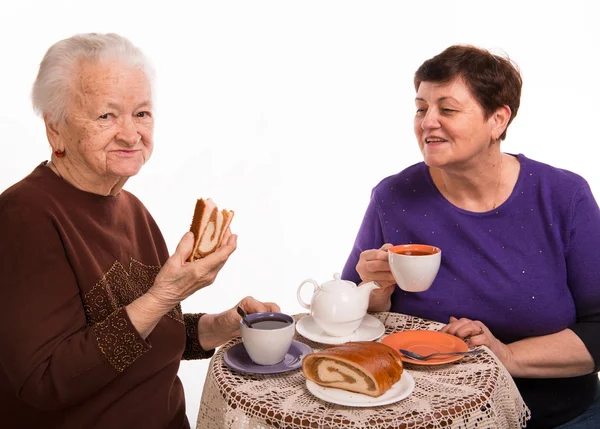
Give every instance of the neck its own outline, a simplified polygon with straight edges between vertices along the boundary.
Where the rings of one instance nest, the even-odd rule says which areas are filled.
[[[58,159],[53,155],[50,162],[46,166],[50,168],[58,177],[76,188],[86,192],[104,196],[113,196],[119,193],[128,179],[127,177],[123,178],[107,179],[100,182],[95,182],[90,180],[86,180],[85,175],[79,174],[79,169],[64,160]]]
[[[476,212],[486,212],[494,209],[504,201],[501,190],[503,182],[504,161],[504,155],[499,152],[491,155],[483,162],[479,162],[475,167],[458,169],[444,168],[436,169],[438,179],[435,184],[448,201],[457,206],[466,210]]]

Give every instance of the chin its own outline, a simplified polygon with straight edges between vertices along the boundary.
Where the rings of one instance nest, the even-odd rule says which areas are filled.
[[[119,166],[116,168],[112,169],[111,173],[116,176],[122,177],[126,178],[134,176],[138,174],[142,168],[144,164],[142,163],[138,165]]]
[[[438,168],[443,165],[445,164],[444,160],[440,157],[423,154],[423,160],[426,165],[430,167]]]
[[[145,164],[148,159],[150,154],[138,151],[134,154],[119,156],[110,156],[114,154],[108,154],[106,161],[106,167],[109,172],[114,175],[124,177],[129,177],[137,175]]]

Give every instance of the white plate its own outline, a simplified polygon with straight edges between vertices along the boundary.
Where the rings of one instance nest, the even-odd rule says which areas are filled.
[[[372,341],[377,339],[385,333],[385,328],[383,323],[377,318],[371,315],[366,314],[358,329],[348,336],[342,337],[334,337],[327,334],[319,327],[310,315],[304,317],[296,323],[296,331],[307,339],[324,344],[335,345],[351,341]]]
[[[369,407],[380,406],[394,403],[406,398],[413,392],[415,384],[414,377],[404,369],[401,379],[382,395],[378,397],[373,397],[366,395],[335,388],[321,386],[309,380],[306,381],[306,387],[314,396],[324,401],[335,404],[353,407]]]

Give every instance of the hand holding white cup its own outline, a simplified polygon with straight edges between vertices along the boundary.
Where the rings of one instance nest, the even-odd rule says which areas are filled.
[[[402,290],[410,292],[422,292],[428,290],[436,277],[441,263],[441,249],[434,246],[422,244],[404,244],[394,246],[388,249],[388,258],[391,272],[397,284]]]
[[[240,321],[240,331],[243,344],[251,360],[258,365],[273,365],[279,363],[284,359],[291,346],[295,330],[295,322],[292,316],[283,313],[273,312],[256,313],[248,314],[247,318],[253,327],[248,327],[244,321]]]

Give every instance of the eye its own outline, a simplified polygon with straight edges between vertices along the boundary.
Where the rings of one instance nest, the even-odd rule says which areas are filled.
[[[416,113],[416,115],[421,115],[425,113],[426,111],[426,109],[424,108],[417,108]]]
[[[447,108],[443,108],[440,110],[444,113],[450,114],[456,112],[456,110]]]
[[[146,111],[143,111],[136,114],[136,116],[140,118],[150,117],[151,116],[150,112]]]
[[[105,113],[105,114],[99,116],[98,119],[102,119],[104,120],[109,119],[109,117],[113,114],[109,113]]]

